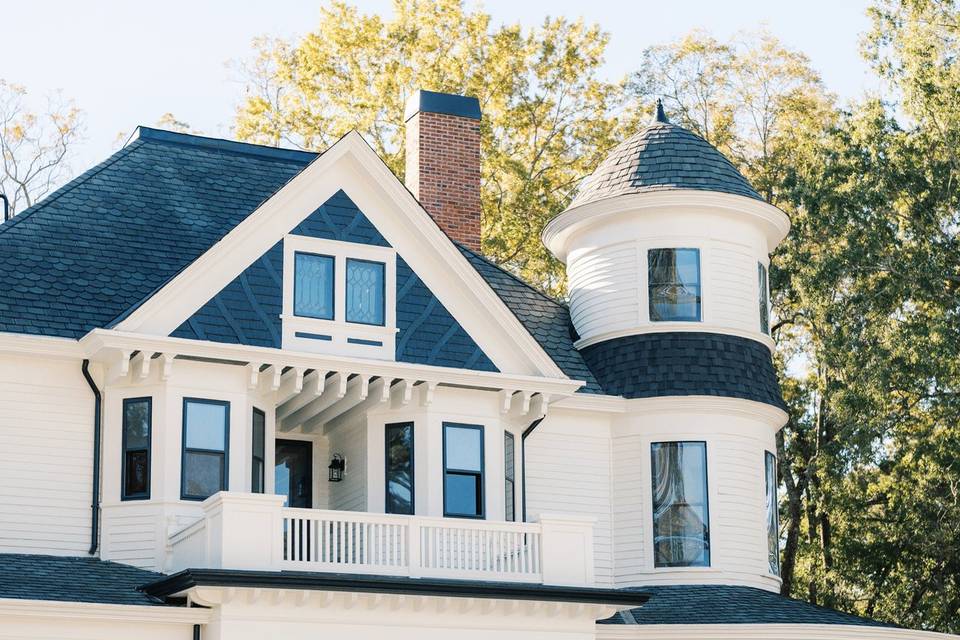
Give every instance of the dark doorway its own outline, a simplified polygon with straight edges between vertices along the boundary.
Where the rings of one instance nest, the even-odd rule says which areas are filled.
[[[286,506],[300,508],[312,508],[312,443],[308,441],[286,440],[276,439],[275,466],[275,494],[288,496]]]

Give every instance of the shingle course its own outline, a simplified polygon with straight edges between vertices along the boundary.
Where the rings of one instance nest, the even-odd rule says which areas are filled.
[[[844,613],[786,597],[763,589],[741,586],[719,585],[666,585],[640,588],[651,597],[642,607],[620,612],[605,620],[599,620],[598,624],[632,625],[669,624],[822,624],[885,627],[893,626],[881,622]]]
[[[162,606],[162,602],[137,590],[138,586],[161,579],[162,574],[152,572],[121,564],[103,561],[93,557],[70,557],[18,554],[0,554],[0,598],[43,600],[113,604]]]
[[[613,149],[596,170],[581,183],[570,208],[615,196],[676,189],[708,190],[739,195],[755,199],[762,199],[727,158],[701,137],[677,125],[658,121],[648,126]]]

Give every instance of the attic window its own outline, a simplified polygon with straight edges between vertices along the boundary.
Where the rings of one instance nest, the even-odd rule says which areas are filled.
[[[297,252],[295,258],[294,313],[298,316],[329,320],[334,319],[334,271],[335,259],[331,256]]]
[[[385,310],[385,265],[380,262],[348,258],[346,262],[346,322],[383,326],[384,322]]]

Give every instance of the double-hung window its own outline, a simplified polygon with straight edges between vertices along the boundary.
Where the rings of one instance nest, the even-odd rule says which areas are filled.
[[[415,514],[414,471],[414,427],[413,423],[386,424],[385,431],[385,441],[386,513],[411,515]]]
[[[484,504],[483,477],[484,449],[483,445],[484,433],[482,426],[451,423],[443,423],[444,494],[444,517],[485,518]]]
[[[759,309],[760,319],[760,328],[762,333],[766,334],[770,334],[769,317],[769,296],[768,273],[767,269],[764,264],[758,262]]]
[[[148,397],[143,398],[128,398],[123,401],[122,432],[122,483],[121,500],[129,500],[150,499],[150,463],[152,408],[152,400]]]
[[[251,493],[265,493],[265,414],[261,409],[254,408],[252,414],[252,440]]]
[[[295,255],[294,305],[294,314],[298,316],[327,320],[333,320],[335,316],[334,301],[334,292],[335,260],[332,256],[298,252]]]
[[[505,505],[505,521],[516,521],[516,498],[515,475],[515,442],[514,435],[509,432],[504,432],[504,447]]]
[[[710,566],[709,526],[707,485],[706,442],[661,442],[651,444],[654,542],[654,559],[656,567]]]
[[[182,475],[181,498],[191,500],[202,500],[222,490],[227,490],[229,427],[229,402],[203,399],[185,398],[183,406],[183,422]]]
[[[769,572],[775,575],[780,576],[779,539],[777,485],[776,456],[768,450],[765,454],[765,464],[764,468],[765,478],[765,496],[768,554]]]
[[[346,258],[346,310],[345,317],[347,322],[381,326],[385,325],[385,263],[360,259]]]
[[[648,279],[649,313],[650,321],[701,321],[701,286],[699,249],[691,248],[659,248],[648,250]]]

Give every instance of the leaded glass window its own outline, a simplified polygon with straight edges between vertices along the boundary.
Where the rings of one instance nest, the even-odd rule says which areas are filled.
[[[330,256],[297,252],[295,256],[294,307],[294,314],[298,316],[329,320],[334,320],[334,258]]]
[[[346,320],[349,322],[383,326],[385,319],[385,264],[378,262],[348,258],[346,262]]]
[[[707,493],[706,442],[662,442],[651,444],[652,470],[654,543],[654,559],[656,567],[710,566],[708,497]]]
[[[648,277],[649,311],[651,321],[701,321],[701,298],[700,255],[698,249],[684,248],[663,248],[648,250]]]

